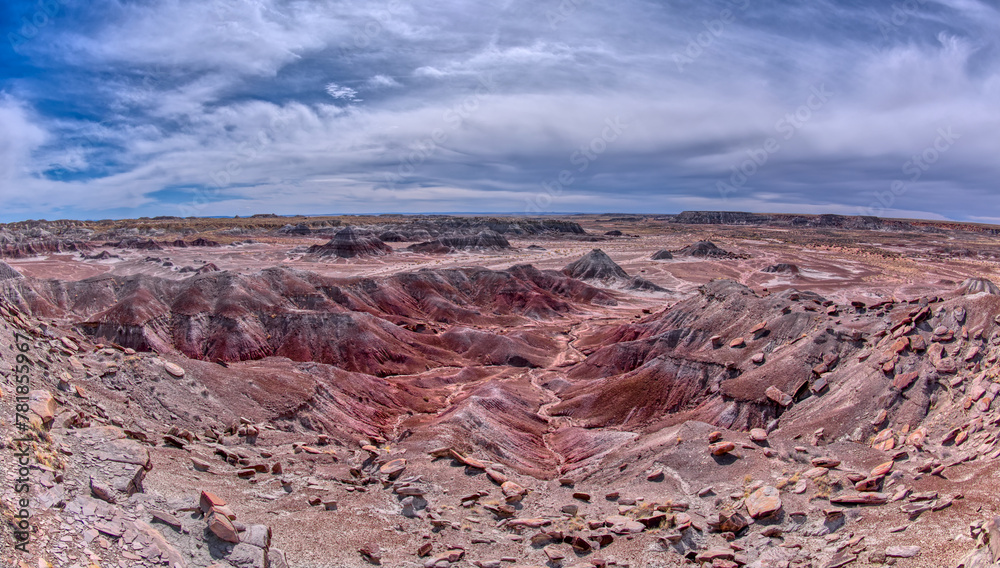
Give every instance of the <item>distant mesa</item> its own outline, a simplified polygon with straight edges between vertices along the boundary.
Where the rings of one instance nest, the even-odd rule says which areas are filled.
[[[529,245],[531,246],[526,247],[527,250],[538,251],[546,251],[547,249],[538,245]]]
[[[407,250],[419,253],[430,254],[446,254],[459,251],[481,251],[510,249],[511,245],[503,235],[491,230],[485,230],[475,235],[468,235],[445,237],[438,238],[430,241],[408,246]]]
[[[630,290],[664,292],[668,290],[640,277],[631,277],[601,249],[594,249],[583,257],[563,268],[562,272],[568,276],[581,280],[596,280],[608,284],[618,285]]]
[[[401,233],[397,231],[386,231],[379,235],[379,239],[385,242],[404,242],[408,239]]]
[[[905,221],[886,219],[870,216],[846,216],[830,214],[816,215],[784,214],[764,214],[729,211],[685,211],[670,218],[670,222],[685,224],[706,224],[751,226],[837,228],[859,230],[913,230],[915,226]]]
[[[0,233],[0,257],[19,259],[46,254],[70,252],[81,252],[91,250],[92,245],[86,242],[57,239],[50,239],[16,242],[4,239]]]
[[[622,231],[618,230],[607,231],[605,234],[605,236],[623,236],[623,235]]]
[[[797,265],[789,263],[779,263],[769,266],[761,271],[765,273],[770,273],[792,275],[797,275],[801,272]]]
[[[773,219],[769,216],[761,215],[752,213],[728,211],[685,211],[671,218],[671,222],[685,224],[709,224],[732,225],[751,225],[764,224]]]
[[[314,245],[308,249],[309,254],[321,257],[329,257],[348,258],[382,256],[391,254],[394,250],[377,237],[360,233],[351,226],[338,231],[331,240],[323,245]]]
[[[170,243],[170,245],[177,248],[187,248],[188,244],[182,239],[178,239]]]
[[[312,231],[308,225],[304,223],[301,223],[296,225],[287,224],[276,232],[280,234],[304,236],[312,234]]]
[[[673,255],[670,251],[666,250],[659,250],[651,256],[652,260],[670,260],[675,259]]]
[[[221,246],[219,242],[214,241],[203,238],[198,238],[190,243],[190,246],[197,247],[217,247]]]
[[[392,230],[384,232],[383,235],[387,236],[389,240],[382,238],[386,242],[422,242],[429,241],[439,236],[436,231],[432,234],[429,230],[418,228],[402,228],[398,230]]]
[[[135,238],[127,238],[116,242],[109,242],[104,244],[104,246],[122,249],[143,250],[163,250],[162,246],[153,240],[146,240]]]
[[[92,255],[81,254],[82,258],[86,260],[100,260],[118,259],[122,258],[118,255],[112,254],[106,250],[99,253]]]
[[[582,235],[587,233],[578,223],[554,219],[500,219],[492,218],[475,220],[480,226],[484,225],[490,230],[506,235],[533,235],[551,233],[574,234]]]
[[[586,232],[578,223],[553,219],[474,218],[432,217],[410,220],[399,223],[391,223],[363,226],[362,229],[369,230],[384,242],[404,242],[424,244],[439,239],[461,237],[474,237],[482,232],[497,233],[506,237],[542,235],[564,239],[575,239],[580,236],[585,236]],[[451,247],[459,250],[467,247]]]
[[[958,292],[964,295],[972,295],[982,293],[993,295],[1000,295],[1000,288],[995,283],[988,279],[982,278],[972,278],[963,282]]]
[[[735,258],[734,254],[719,248],[713,243],[709,241],[700,241],[683,248],[676,253],[679,256],[705,258]]]
[[[0,281],[18,279],[22,279],[24,276],[15,269],[6,263],[0,260]]]

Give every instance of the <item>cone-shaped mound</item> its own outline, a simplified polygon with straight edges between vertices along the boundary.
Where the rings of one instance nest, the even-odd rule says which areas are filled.
[[[652,260],[672,260],[674,257],[670,251],[666,250],[659,250],[651,256]]]
[[[670,290],[659,286],[641,277],[636,276],[630,279],[626,287],[631,290],[647,291],[652,292],[666,292]]]
[[[963,282],[962,286],[959,288],[959,292],[964,295],[971,295],[981,293],[986,293],[992,295],[1000,295],[1000,288],[995,283],[988,279],[982,278],[972,278]]]
[[[329,242],[323,245],[316,245],[309,248],[309,253],[322,257],[333,256],[343,258],[348,258],[372,256],[383,256],[391,253],[392,249],[377,237],[358,233],[353,227],[348,227],[338,232]]]
[[[580,259],[566,266],[562,271],[567,275],[579,279],[597,279],[601,280],[614,279],[628,279],[629,275],[604,252],[600,249],[593,249],[592,251]]]
[[[213,263],[209,263],[201,267],[196,270],[197,274],[202,274],[214,272],[219,272],[220,270],[217,265]]]
[[[23,277],[18,271],[6,263],[0,260],[0,281],[4,280],[19,279]]]
[[[728,258],[732,256],[732,253],[719,248],[713,243],[709,241],[699,241],[682,249],[677,253],[681,256],[699,257],[710,258]]]
[[[777,263],[779,264],[772,265],[762,270],[762,272],[768,273],[785,274],[799,274],[800,271],[797,265],[786,263]]]

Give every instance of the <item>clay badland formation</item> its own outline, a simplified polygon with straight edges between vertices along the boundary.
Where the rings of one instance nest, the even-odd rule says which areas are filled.
[[[546,219],[375,216],[371,217],[203,219],[164,218],[101,222],[33,221],[0,226],[0,429],[3,436],[2,566],[340,567],[665,566],[733,567],[992,566],[1000,555],[1000,513],[992,481],[1000,472],[1000,416],[993,404],[1000,391],[1000,244],[997,227],[872,218],[689,212],[674,216],[588,216]],[[20,509],[14,456],[27,437],[31,462],[29,554],[13,550]],[[17,378],[25,369],[31,381],[27,430],[16,429]]]

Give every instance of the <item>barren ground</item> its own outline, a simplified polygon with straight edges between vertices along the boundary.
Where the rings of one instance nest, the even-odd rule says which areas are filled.
[[[771,567],[954,566],[977,547],[969,526],[1000,514],[992,480],[1000,476],[1000,420],[991,404],[999,392],[1000,295],[963,290],[970,280],[1000,282],[1000,238],[974,227],[875,231],[820,227],[689,225],[650,218],[572,217],[588,234],[504,234],[512,248],[431,254],[404,250],[424,239],[390,243],[391,255],[330,260],[308,250],[328,242],[337,229],[301,236],[248,222],[247,234],[201,222],[184,234],[179,220],[141,237],[163,243],[204,237],[219,246],[168,246],[149,251],[110,245],[119,227],[94,226],[82,253],[49,243],[51,251],[2,259],[24,277],[0,281],[0,358],[5,516],[15,514],[16,331],[27,339],[32,385],[32,534],[29,555],[12,551],[13,526],[4,524],[1,566],[256,566],[318,568],[350,566],[736,566]],[[578,280],[558,271],[598,247],[629,275],[666,289],[659,292],[620,278]],[[202,490],[226,500],[240,544],[225,542],[197,506]],[[709,240],[728,256],[682,256],[682,248]],[[769,488],[776,490],[758,519],[751,514]],[[345,218],[361,229],[386,220]],[[728,452],[709,451],[716,440],[734,443]],[[674,251],[672,260],[651,260],[661,250]],[[792,270],[763,271],[778,264],[795,265]],[[86,259],[106,250],[112,258]]]

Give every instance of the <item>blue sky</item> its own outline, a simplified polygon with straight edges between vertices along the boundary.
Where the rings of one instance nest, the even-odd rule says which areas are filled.
[[[666,1],[521,0],[473,1],[149,0],[7,0],[0,13],[0,221],[41,218],[397,212],[674,212],[693,209],[859,214],[1000,222],[1000,201],[994,195],[1000,173],[1000,12],[995,3],[960,0],[766,2],[762,0]]]

